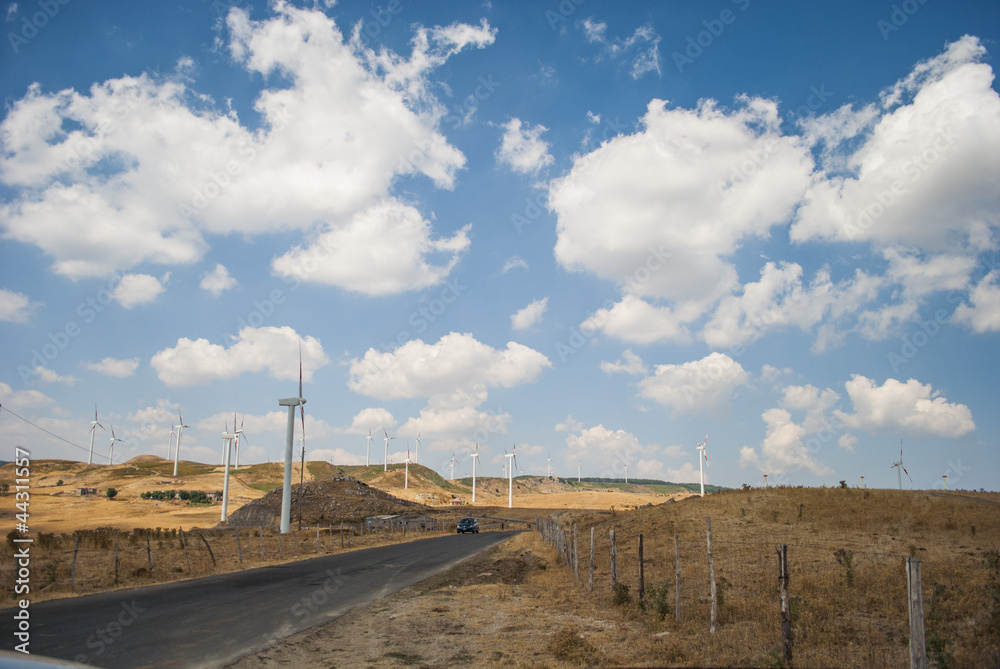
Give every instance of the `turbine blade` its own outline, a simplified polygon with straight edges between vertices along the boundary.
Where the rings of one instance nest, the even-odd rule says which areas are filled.
[[[299,398],[302,399],[303,395],[303,373],[302,360],[301,341],[301,337],[299,340],[299,360],[300,364],[299,393]]]

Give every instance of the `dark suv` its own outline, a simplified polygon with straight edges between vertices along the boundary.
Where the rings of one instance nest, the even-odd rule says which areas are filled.
[[[467,517],[462,519],[458,522],[456,532],[461,533],[469,532],[478,533],[479,531],[479,525],[478,520],[472,517]]]

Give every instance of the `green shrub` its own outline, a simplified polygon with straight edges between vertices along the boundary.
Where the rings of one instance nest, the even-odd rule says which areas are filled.
[[[613,603],[616,605],[623,605],[631,602],[630,587],[622,582],[617,582],[613,588]]]

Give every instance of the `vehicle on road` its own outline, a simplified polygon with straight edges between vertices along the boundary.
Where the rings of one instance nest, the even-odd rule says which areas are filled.
[[[472,517],[465,517],[458,522],[456,532],[459,533],[464,533],[468,532],[479,533],[479,525],[478,520]]]

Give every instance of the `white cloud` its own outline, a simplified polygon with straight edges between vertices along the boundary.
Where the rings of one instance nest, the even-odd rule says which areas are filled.
[[[580,325],[581,329],[592,331],[599,331],[623,341],[639,344],[649,344],[664,341],[686,342],[690,337],[685,324],[685,316],[668,307],[655,306],[634,295],[625,295],[620,301],[607,308],[598,309]]]
[[[626,349],[622,354],[621,359],[613,363],[602,361],[600,365],[601,370],[607,374],[618,373],[620,372],[632,375],[644,375],[648,374],[648,368],[643,362],[641,358],[630,349]]]
[[[995,332],[1000,331],[1000,272],[993,270],[973,288],[969,297],[969,304],[962,303],[955,310],[952,318],[953,322],[968,325],[975,333]]]
[[[459,255],[469,247],[469,224],[449,238],[433,240],[431,226],[416,209],[395,200],[386,200],[359,213],[344,227],[324,233],[306,248],[296,247],[273,261],[272,266],[276,275],[337,286],[368,295],[382,295],[429,287],[443,282],[459,260]],[[428,261],[435,256],[441,256],[446,263],[438,266]]]
[[[44,383],[61,383],[70,387],[80,379],[72,376],[62,376],[52,370],[40,366],[34,368],[34,372]]]
[[[25,295],[6,289],[0,288],[0,322],[26,323],[30,319],[31,315],[41,307],[41,303],[33,302]]]
[[[520,257],[515,255],[506,260],[502,269],[502,273],[505,274],[510,270],[517,268],[523,269],[527,271],[529,268],[527,262]]]
[[[53,400],[41,392],[34,390],[29,390],[15,391],[6,383],[0,382],[0,404],[26,408],[36,408],[52,404]]]
[[[714,352],[702,359],[677,365],[673,364],[656,365],[652,376],[648,376],[639,382],[640,396],[653,400],[672,410],[675,414],[698,413],[710,414],[726,408],[740,386],[749,385],[750,375],[739,363],[722,353]]]
[[[114,289],[112,296],[125,310],[152,302],[164,289],[162,283],[155,277],[145,274],[125,274]]]
[[[364,435],[366,437],[370,434],[374,437],[381,433],[383,429],[388,430],[392,430],[397,426],[397,421],[387,409],[380,407],[370,407],[362,410],[355,415],[352,419],[350,427],[345,430],[347,433]]]
[[[649,24],[637,28],[631,36],[623,40],[617,37],[610,40],[606,37],[607,24],[587,18],[580,24],[589,43],[601,44],[603,51],[599,58],[606,56],[612,59],[625,59],[630,65],[630,74],[634,79],[638,79],[648,72],[655,72],[661,75],[659,47],[661,38]]]
[[[203,274],[200,284],[200,288],[210,293],[215,297],[219,297],[225,291],[233,288],[238,285],[236,280],[229,273],[228,269],[223,264],[216,264],[212,271]]]
[[[313,372],[329,362],[319,340],[311,336],[302,337],[291,327],[246,327],[241,330],[233,343],[227,348],[202,338],[193,341],[187,338],[179,338],[176,347],[158,351],[149,362],[162,382],[173,388],[204,384],[217,379],[234,378],[246,372],[259,372],[266,369],[276,379],[297,380],[299,371],[299,341],[301,345],[303,379],[311,382]]]
[[[785,368],[781,369],[765,363],[762,367],[761,372],[761,378],[766,381],[775,381],[779,376],[792,374],[793,370],[790,368]]]
[[[966,36],[949,45],[943,54],[917,65],[911,74],[885,91],[878,116],[857,124],[859,137],[854,138],[846,155],[846,175],[838,160],[817,175],[789,231],[793,241],[823,240],[870,241],[883,246],[902,244],[937,251],[960,251],[991,248],[1000,208],[1000,193],[991,186],[1000,176],[1000,166],[994,158],[1000,151],[1000,126],[995,122],[1000,110],[1000,97],[992,87],[993,71],[982,61],[986,52],[976,37]],[[859,128],[870,126],[871,130],[863,134]]]
[[[574,419],[571,413],[569,414],[564,422],[559,423],[553,428],[556,431],[580,432],[583,428],[583,423]]]
[[[597,476],[619,478],[624,476],[624,466],[629,464],[629,476],[636,478],[659,478],[663,473],[663,464],[655,457],[660,449],[657,445],[642,445],[636,436],[622,429],[612,430],[600,424],[593,427],[581,429],[578,433],[572,433],[567,436],[564,457],[567,467],[573,465],[582,459],[584,467],[592,471],[598,470]]]
[[[958,438],[976,429],[971,412],[966,405],[949,402],[932,388],[930,384],[925,385],[912,378],[904,383],[889,377],[882,386],[877,386],[874,381],[856,373],[844,386],[853,403],[854,413],[834,412],[847,427],[876,432],[905,432],[909,434],[924,435],[930,434],[939,437]]]
[[[819,476],[833,472],[829,467],[815,459],[810,453],[804,441],[809,432],[805,427],[794,422],[789,411],[781,408],[772,408],[761,414],[766,426],[766,434],[761,444],[761,454],[759,458],[754,450],[748,447],[741,448],[740,466],[754,464],[763,472],[770,474],[786,474],[804,468]]]
[[[120,378],[125,378],[131,376],[138,368],[140,363],[138,358],[128,359],[118,359],[107,357],[96,363],[83,363],[82,366],[86,369],[97,372],[104,375]]]
[[[589,153],[577,157],[568,175],[551,182],[548,205],[558,218],[555,256],[565,269],[590,272],[617,283],[630,294],[694,305],[692,314],[684,313],[689,321],[737,285],[736,269],[726,260],[747,237],[765,237],[772,227],[788,219],[809,183],[813,162],[808,150],[798,138],[782,136],[776,102],[756,98],[741,98],[735,110],[720,109],[713,100],[705,100],[695,109],[668,109],[664,100],[650,101],[639,132],[615,137]]]
[[[378,291],[408,290],[435,283],[452,266],[453,256],[468,244],[464,230],[449,239],[434,241],[422,219],[408,228],[396,218],[378,216],[398,178],[426,176],[439,188],[452,188],[466,158],[437,130],[447,110],[430,92],[431,71],[462,50],[491,45],[496,32],[484,22],[477,26],[417,27],[407,58],[384,49],[376,53],[361,44],[359,23],[349,41],[323,11],[274,2],[267,18],[255,22],[243,9],[232,7],[226,19],[228,51],[237,65],[264,82],[252,106],[261,123],[253,130],[228,108],[189,88],[183,76],[128,76],[96,83],[85,93],[71,89],[49,94],[34,84],[23,98],[13,101],[0,128],[4,151],[0,163],[0,181],[20,192],[0,206],[3,231],[10,238],[39,247],[53,259],[53,270],[70,278],[98,277],[143,263],[165,265],[194,263],[208,251],[206,236],[237,232],[249,236],[291,230],[327,233],[338,246],[333,258],[341,260],[366,253],[372,230],[402,234],[387,251],[399,254],[400,264]],[[321,272],[306,277],[359,290],[371,277],[371,267],[352,265],[363,277]],[[421,256],[441,252],[446,262],[432,267]],[[376,269],[393,269],[384,261]]]
[[[689,462],[683,464],[679,469],[667,468],[665,474],[666,480],[670,482],[685,483],[697,483],[701,481],[701,475],[699,469],[695,467]],[[708,484],[710,472],[705,471],[705,480]]]
[[[514,330],[525,330],[539,323],[547,309],[548,297],[538,300],[534,300],[528,305],[511,316],[511,325]]]
[[[541,139],[541,135],[548,129],[540,124],[533,127],[522,126],[522,121],[517,118],[512,118],[503,126],[504,132],[496,157],[499,163],[508,165],[513,171],[523,174],[536,174],[543,168],[553,163],[554,159],[549,152],[549,144]]]

